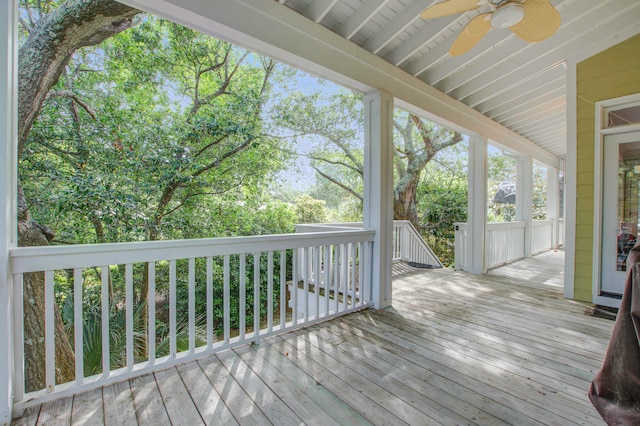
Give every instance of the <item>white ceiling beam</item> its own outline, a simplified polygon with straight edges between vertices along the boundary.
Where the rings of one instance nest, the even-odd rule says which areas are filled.
[[[511,104],[506,104],[500,107],[485,113],[484,114],[495,120],[496,118],[501,119],[503,115],[514,115],[522,111],[526,110],[535,105],[546,102],[559,97],[564,97],[566,93],[566,88],[564,86],[551,90],[541,90],[534,93],[530,92],[527,96],[520,97]]]
[[[555,141],[559,137],[566,134],[565,126],[559,127],[554,127],[546,129],[541,131],[535,132],[527,132],[526,134],[533,138],[535,138],[538,143],[543,143],[545,142],[550,145],[552,144],[548,141]]]
[[[550,133],[540,138],[536,139],[536,143],[553,153],[559,157],[566,156],[566,133],[564,130],[553,133]]]
[[[509,110],[497,115],[489,117],[498,122],[502,122],[508,119],[516,117],[522,114],[526,114],[537,110],[542,107],[555,105],[558,103],[566,104],[566,99],[564,91],[557,92],[550,92],[536,99],[532,99],[531,101],[517,106]]]
[[[566,127],[566,118],[562,115],[552,117],[548,117],[543,120],[538,121],[530,123],[524,123],[517,127],[517,133],[522,134],[529,133],[539,133],[548,127],[555,127],[562,128]]]
[[[419,19],[420,13],[435,1],[430,0],[415,0],[407,6],[399,13],[383,28],[379,31],[363,45],[364,49],[376,54],[388,44],[392,40],[396,37],[411,24],[414,20]]]
[[[485,114],[493,110],[504,106],[507,107],[511,102],[520,103],[527,99],[531,96],[535,96],[540,93],[557,89],[564,89],[566,84],[565,71],[563,67],[557,67],[544,74],[539,74],[528,80],[526,84],[512,87],[510,90],[503,91],[492,98],[476,106],[475,109]]]
[[[476,78],[450,92],[451,96],[457,99],[463,99],[466,104],[474,106],[491,97],[494,93],[517,84],[522,79],[522,75],[534,75],[561,63],[571,54],[588,48],[591,43],[595,43],[604,38],[615,36],[612,32],[612,26],[619,30],[623,30],[628,27],[635,27],[640,31],[638,24],[640,17],[640,8],[636,7],[636,0],[631,0],[632,4],[625,0],[620,0],[617,4],[607,7],[607,14],[600,13],[591,17],[585,22],[568,27],[565,37],[572,40],[568,42],[559,42],[565,38],[551,38],[541,42],[531,44],[509,58],[509,66],[502,66],[499,72],[494,71],[483,73]],[[593,30],[586,33],[582,33],[582,25],[586,25]],[[618,3],[624,3],[628,6],[621,9]],[[576,34],[582,34],[579,38],[573,38]],[[603,25],[606,20],[609,25]],[[610,18],[605,20],[603,16]]]
[[[435,37],[447,29],[447,27],[455,20],[453,19],[446,20],[445,18],[438,19],[425,22],[425,24],[409,41],[405,43],[384,59],[397,66],[403,63],[413,55],[425,46]],[[433,60],[433,55],[429,57]]]
[[[346,21],[337,29],[337,33],[346,38],[346,39],[350,39],[368,22],[391,0],[366,0],[347,21]]]
[[[559,131],[566,132],[566,124],[564,116],[559,118],[548,118],[532,125],[528,125],[521,129],[517,132],[522,135],[526,135],[540,139],[543,134],[548,131]]]
[[[314,0],[304,13],[305,16],[314,22],[319,23],[326,15],[337,2],[339,0]]]
[[[563,150],[566,144],[566,132],[565,131],[552,135],[539,140],[549,150],[553,152],[557,152]]]
[[[556,107],[549,109],[544,108],[537,112],[524,116],[520,116],[508,119],[502,122],[501,124],[511,129],[516,129],[523,124],[527,125],[542,121],[548,121],[553,118],[554,114],[560,115],[564,115],[566,106],[563,104],[554,106]]]
[[[503,77],[499,79],[493,84],[487,86],[461,100],[466,104],[474,108],[481,104],[489,101],[503,94],[516,92],[521,89],[520,86],[524,85],[524,91],[533,86],[529,82],[539,76],[543,81],[549,74],[548,81],[554,81],[559,73],[565,74],[565,66],[564,62],[555,63],[544,69],[538,69],[547,64],[542,61],[539,65],[533,65],[520,73],[512,74]],[[448,94],[453,97],[456,93],[456,91]],[[526,73],[531,71],[531,75]]]
[[[488,6],[467,12],[456,17],[448,23],[447,27],[441,33],[452,32],[445,37],[446,42],[440,42],[436,47],[425,54],[424,56],[407,67],[407,71],[416,76],[426,73],[421,79],[431,85],[435,85],[439,81],[431,77],[431,70],[441,57],[448,56],[450,48],[454,41],[472,19],[482,13],[489,12]],[[497,46],[505,42],[505,37],[510,37],[509,34],[499,30],[494,30],[489,32],[477,45],[473,47],[471,52],[481,52],[479,56],[485,55],[487,51],[495,51]],[[439,66],[435,66],[435,71],[444,66],[448,69],[450,73],[455,73],[457,69],[464,67],[470,62],[474,62],[478,60],[478,56],[469,53],[455,57],[451,56]],[[525,43],[521,41],[521,46]],[[449,74],[444,74],[443,78]]]
[[[550,129],[542,133],[538,134],[532,134],[531,137],[535,139],[537,144],[540,144],[540,146],[544,146],[549,151],[555,150],[555,152],[559,152],[563,149],[562,145],[564,145],[563,141],[566,141],[566,131],[564,127],[560,129]]]
[[[498,63],[502,62],[512,54],[516,53],[526,46],[526,42],[518,38],[507,30],[492,29],[479,43],[468,52],[459,56],[452,57],[445,63],[436,67],[429,67],[427,63],[423,70],[424,74],[422,79],[430,85],[437,86],[443,91],[450,91],[458,87],[448,83],[447,80],[459,74],[474,77],[481,72],[473,72],[474,69],[483,72],[487,70],[484,64],[491,61],[490,69],[495,67],[496,63],[487,58],[498,56],[500,58]],[[456,38],[459,34],[460,33],[456,33]],[[452,42],[447,47],[451,46]]]
[[[449,42],[440,42],[432,49],[431,49],[424,55],[420,59],[412,61],[405,67],[402,67],[409,73],[415,76],[419,76],[427,70],[434,64],[439,63],[440,59],[447,56],[450,61],[451,57],[449,56],[450,44]],[[476,12],[468,12],[453,22],[462,22],[462,28],[476,15]],[[447,36],[444,40],[448,40]],[[420,78],[425,82],[424,78]]]
[[[445,63],[427,72],[422,79],[431,85],[435,85],[445,93],[449,92],[465,82],[471,80],[481,73],[497,68],[502,63],[508,60],[510,56],[518,52],[528,44],[517,37],[509,30],[498,30],[492,29],[472,51],[482,53],[474,55],[470,52],[451,59]],[[576,18],[580,13],[584,13],[582,7],[575,7],[569,10],[563,10],[563,6],[573,1],[566,0],[556,6],[561,12],[564,25]],[[580,4],[575,5],[580,6],[587,5],[589,1],[594,4],[601,3],[603,0],[580,0]],[[446,81],[439,84],[442,80]]]
[[[559,158],[561,158],[565,156],[565,152],[564,151],[557,148],[550,147],[549,152],[551,152]],[[556,168],[558,167],[558,163],[557,162],[554,166],[550,166]],[[564,139],[566,139],[565,137]]]

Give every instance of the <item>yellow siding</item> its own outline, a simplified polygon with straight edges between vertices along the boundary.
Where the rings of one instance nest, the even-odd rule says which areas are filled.
[[[577,196],[576,205],[576,246],[574,296],[577,300],[592,301],[593,235],[594,193],[594,156],[595,102],[640,93],[640,34],[603,52],[577,64]]]

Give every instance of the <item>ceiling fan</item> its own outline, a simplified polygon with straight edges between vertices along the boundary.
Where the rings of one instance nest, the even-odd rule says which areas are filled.
[[[481,14],[472,19],[452,45],[449,52],[453,56],[462,55],[474,47],[491,28],[502,29],[508,28],[518,37],[528,42],[534,42],[543,40],[553,35],[560,28],[561,20],[559,13],[548,0],[447,0],[429,7],[420,14],[422,19],[430,19],[469,11],[488,4],[492,12]]]

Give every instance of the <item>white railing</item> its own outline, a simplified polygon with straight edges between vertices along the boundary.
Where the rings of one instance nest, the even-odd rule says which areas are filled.
[[[469,271],[471,267],[471,251],[468,240],[468,223],[455,222],[454,225],[454,238],[455,236],[454,254],[455,270],[460,271]]]
[[[564,220],[565,219],[562,218],[558,219],[558,234],[557,241],[558,247],[559,247],[563,246],[564,242]]]
[[[57,397],[97,387],[238,345],[370,306],[371,294],[370,260],[374,231],[355,229],[328,230],[328,232],[196,240],[21,248],[11,250],[11,267],[14,274],[13,304],[15,328],[14,401],[18,409]],[[42,343],[45,350],[46,382],[43,389],[26,390],[25,385],[24,278],[30,272],[44,277],[45,307],[45,330]],[[56,383],[55,334],[54,324],[56,300],[55,287],[65,279],[73,289],[73,347],[84,349],[75,351],[75,381],[67,383]],[[98,339],[102,339],[98,373],[85,374],[85,343],[83,325],[90,315],[97,317]],[[311,268],[298,271],[298,252],[313,254]],[[312,285],[321,265],[325,265],[324,280],[332,284],[321,289]],[[118,331],[123,333],[123,353],[114,354],[110,347]],[[82,295],[97,292],[93,305],[83,309]],[[113,311],[119,311],[125,324],[121,330],[114,329]],[[124,299],[113,300],[112,285],[124,289]],[[140,327],[139,317],[146,319],[145,326]],[[302,276],[301,282],[292,281],[291,277]],[[121,359],[121,365],[114,365],[113,359]],[[183,295],[178,307],[178,293]],[[147,294],[141,296],[144,288],[148,288]],[[141,351],[140,340],[145,342]]]
[[[516,222],[503,222],[487,223],[486,228],[484,263],[484,268],[488,269],[517,260],[525,256],[525,242],[526,222],[518,221]],[[468,242],[468,223],[454,223],[455,229],[455,269],[469,271],[471,267],[472,252]],[[553,248],[553,220],[532,221],[531,238],[531,255]],[[560,223],[560,232],[562,232],[562,223]]]
[[[395,220],[393,223],[393,261],[403,261],[431,265],[438,267],[444,267],[439,259],[417,231],[410,221],[404,220]],[[300,224],[296,225],[296,232],[313,232],[332,231],[355,228],[361,228],[363,223],[351,223],[317,224]],[[301,251],[299,259],[307,259],[307,269],[312,268],[312,255],[305,256]]]
[[[443,265],[439,259],[417,231],[410,221],[404,220],[394,220],[393,245],[393,261],[397,260],[443,267]]]
[[[526,223],[518,221],[516,222],[488,223],[486,226],[485,251],[485,268],[488,269],[522,258],[525,254],[525,233]]]
[[[531,255],[536,254],[551,249],[553,246],[553,232],[554,220],[540,220],[538,221],[533,221],[531,227]]]

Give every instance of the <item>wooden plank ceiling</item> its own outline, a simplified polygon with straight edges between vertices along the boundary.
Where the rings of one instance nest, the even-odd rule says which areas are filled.
[[[283,6],[293,9],[308,19],[325,27],[463,103],[519,134],[558,157],[566,154],[567,121],[566,114],[566,62],[568,58],[585,58],[601,50],[603,40],[621,41],[640,31],[640,0],[551,0],[551,4],[559,11],[562,21],[561,28],[551,37],[538,43],[527,43],[512,34],[510,30],[493,29],[470,51],[460,56],[451,56],[448,52],[453,42],[467,24],[478,14],[489,12],[489,6],[483,4],[476,10],[425,21],[418,16],[426,8],[441,0],[274,0]]]

